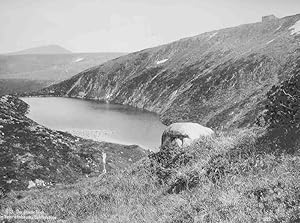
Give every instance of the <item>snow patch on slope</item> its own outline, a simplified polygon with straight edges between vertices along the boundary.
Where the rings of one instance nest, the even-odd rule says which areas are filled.
[[[68,91],[66,94],[66,95],[70,95],[69,94],[76,86],[78,86],[82,78],[82,75],[75,83]]]
[[[281,24],[275,31],[278,31],[282,26]]]
[[[159,64],[166,63],[164,62],[168,61],[168,59],[164,59],[156,62],[157,66]]]
[[[291,29],[291,35],[295,35],[296,33],[296,35],[300,34],[300,20],[298,21],[294,24],[294,25],[289,28],[290,31]]]
[[[73,62],[80,62],[81,61],[85,59],[83,58],[78,58]]]
[[[219,33],[218,32],[211,34],[209,37],[209,39],[211,39],[217,35]]]

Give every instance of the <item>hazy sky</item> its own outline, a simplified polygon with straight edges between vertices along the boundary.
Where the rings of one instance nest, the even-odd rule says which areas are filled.
[[[57,44],[75,52],[99,52],[118,51],[129,52],[173,41],[182,38],[221,28],[260,21],[262,15],[273,14],[279,17],[300,13],[300,0],[0,0],[0,53],[9,52],[42,45]]]

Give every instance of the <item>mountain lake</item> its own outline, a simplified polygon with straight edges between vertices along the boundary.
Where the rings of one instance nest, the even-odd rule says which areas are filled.
[[[154,113],[124,105],[111,104],[94,101],[70,98],[54,97],[24,97],[20,98],[30,106],[27,117],[46,127],[55,130],[65,131],[77,136],[84,138],[92,139],[96,141],[103,141],[128,145],[138,145],[147,150],[158,151],[162,133],[165,127],[160,121],[158,116]]]

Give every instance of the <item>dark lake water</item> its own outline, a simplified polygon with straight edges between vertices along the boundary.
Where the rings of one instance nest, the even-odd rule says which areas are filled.
[[[52,129],[65,131],[84,138],[92,139],[98,141],[105,141],[129,145],[134,144],[153,151],[157,151],[160,144],[161,135],[165,127],[160,121],[158,116],[156,114],[127,106],[121,105],[108,104],[92,101],[88,101],[77,99],[53,97],[32,97],[28,98],[21,98],[30,105],[30,110],[27,116],[40,124]]]

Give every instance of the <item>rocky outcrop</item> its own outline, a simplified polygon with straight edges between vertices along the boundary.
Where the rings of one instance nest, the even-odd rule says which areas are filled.
[[[95,176],[102,174],[104,170],[104,165],[103,161],[105,161],[105,170],[110,171],[128,166],[134,162],[147,155],[147,152],[137,146],[125,146],[116,144],[101,142],[95,142],[91,140],[86,140],[63,132],[51,130],[40,125],[25,116],[28,106],[25,102],[15,97],[9,96],[4,96],[0,98],[0,194],[12,190],[26,189],[30,187],[46,185],[46,186],[53,185],[57,183],[71,183],[82,177]],[[105,154],[105,159],[102,155]]]
[[[212,129],[199,125],[201,124],[193,123],[174,123],[167,127],[163,133],[162,138],[161,149],[162,149],[169,145],[175,144],[180,147],[185,147],[190,145],[195,141],[201,138],[205,137],[209,137],[213,135],[214,131]]]
[[[268,22],[279,19],[274,15],[266,15],[268,16],[263,16],[262,18],[262,22]]]
[[[295,25],[300,19],[300,14],[275,20],[265,23],[257,23],[244,25],[201,34],[197,36],[180,40],[172,43],[140,51],[112,60],[101,65],[87,70],[75,76],[70,79],[35,93],[39,95],[49,95],[73,97],[95,100],[100,100],[115,103],[126,104],[156,112],[160,115],[163,123],[168,124],[181,121],[190,122],[196,122],[208,127],[224,129],[249,126],[253,124],[258,114],[264,109],[266,94],[273,86],[281,83],[295,73],[295,66],[300,57],[300,34],[294,30]]]

